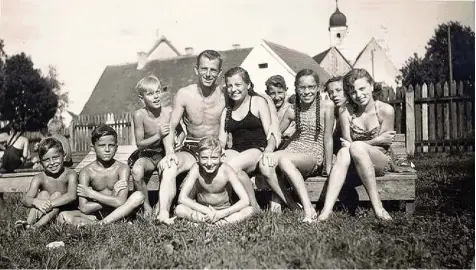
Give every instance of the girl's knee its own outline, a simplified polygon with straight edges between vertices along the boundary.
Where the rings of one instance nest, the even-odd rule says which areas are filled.
[[[367,146],[369,145],[364,142],[360,141],[354,141],[356,142],[352,142],[349,148],[349,152],[352,157],[360,155],[367,152]]]

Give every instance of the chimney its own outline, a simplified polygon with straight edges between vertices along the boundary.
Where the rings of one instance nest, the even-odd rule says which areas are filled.
[[[138,52],[137,54],[138,58],[137,65],[137,70],[141,70],[146,65],[148,56],[147,53],[143,52]]]
[[[194,51],[192,47],[186,47],[185,50],[187,56],[190,56],[194,54]]]
[[[241,48],[240,45],[241,44],[232,44],[233,49],[237,50]]]

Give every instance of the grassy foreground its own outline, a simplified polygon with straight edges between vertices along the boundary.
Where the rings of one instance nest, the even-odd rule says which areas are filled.
[[[329,222],[310,225],[299,223],[302,213],[285,212],[280,216],[268,213],[236,225],[220,228],[203,225],[196,227],[180,221],[169,227],[156,225],[140,217],[131,223],[122,222],[108,226],[78,229],[53,225],[37,231],[18,231],[13,228],[15,220],[25,218],[26,212],[20,204],[18,194],[6,195],[8,207],[0,219],[0,268],[470,268],[474,262],[474,155],[451,156],[439,154],[420,156],[414,160],[418,170],[416,210],[413,216],[408,217],[402,212],[390,212],[394,219],[390,222],[378,222],[369,209],[361,210],[354,216],[338,210]],[[44,246],[53,241],[63,241],[66,247],[49,250]]]

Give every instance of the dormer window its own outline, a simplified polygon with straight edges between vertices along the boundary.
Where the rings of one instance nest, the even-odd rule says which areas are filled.
[[[268,68],[268,63],[262,63],[258,64],[259,68],[262,69]]]

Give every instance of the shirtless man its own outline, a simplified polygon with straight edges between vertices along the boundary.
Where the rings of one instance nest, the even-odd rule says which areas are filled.
[[[175,176],[161,181],[171,181],[168,185],[169,189],[168,196],[163,196],[159,198],[159,203],[160,207],[158,219],[164,221],[169,218],[169,212],[171,203],[176,193],[175,179],[176,175],[189,170],[196,161],[196,156],[199,140],[209,135],[218,136],[220,124],[220,117],[222,112],[225,107],[225,94],[221,87],[217,84],[217,80],[220,76],[222,71],[222,60],[218,52],[211,50],[206,50],[198,55],[196,65],[194,71],[198,78],[198,84],[193,84],[178,90],[174,98],[173,105],[173,110],[170,119],[170,130],[174,130],[177,126],[183,117],[184,122],[187,133],[187,137],[180,152],[175,153],[172,142],[175,140],[168,140],[165,144],[166,157],[161,160],[160,165],[163,171],[170,171],[170,174]],[[253,186],[246,173],[242,172],[237,175],[244,186],[250,198],[251,205],[256,208],[258,205],[254,193]],[[271,129],[269,134],[273,134],[278,144],[280,143],[281,137],[275,106],[269,106],[271,114]],[[273,104],[267,95],[264,95],[268,100],[268,105]],[[176,136],[172,131],[168,136]]]

